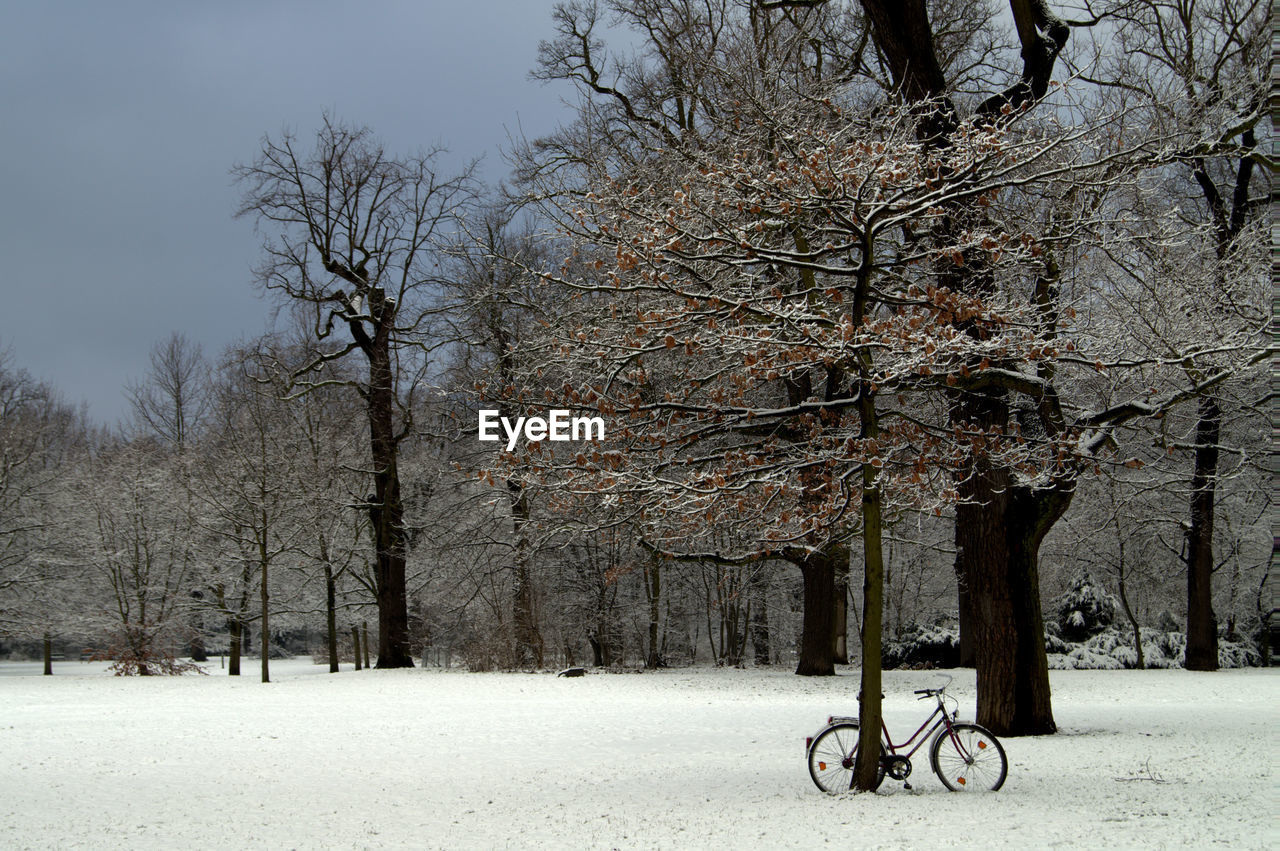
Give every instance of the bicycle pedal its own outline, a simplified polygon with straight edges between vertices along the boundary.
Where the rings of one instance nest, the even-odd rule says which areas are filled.
[[[909,791],[913,789],[912,785],[908,782],[904,781],[903,786],[904,790]]]

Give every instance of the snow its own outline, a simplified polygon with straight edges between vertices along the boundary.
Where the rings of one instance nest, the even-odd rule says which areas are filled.
[[[328,672],[305,661],[272,662],[273,684],[224,677],[215,662],[208,677],[115,679],[98,663],[55,664],[55,677],[40,677],[38,664],[0,663],[0,848],[147,848],[516,847],[765,848],[962,846],[1277,847],[1276,727],[1280,680],[1272,670],[1247,669],[1205,674],[1177,670],[1051,672],[1058,736],[1004,740],[1011,771],[1002,791],[978,797],[947,792],[929,770],[926,750],[916,753],[912,792],[888,779],[880,794],[831,797],[818,792],[806,773],[803,742],[831,714],[856,713],[857,671],[833,678],[799,678],[785,671],[695,669],[558,678],[548,674],[481,674],[428,670]],[[934,671],[890,671],[885,673],[886,717],[895,736],[913,731],[928,709],[910,691],[940,682]],[[962,718],[973,718],[974,673],[953,671]]]

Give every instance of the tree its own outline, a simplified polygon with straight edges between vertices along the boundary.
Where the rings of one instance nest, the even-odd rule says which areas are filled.
[[[1252,195],[1252,186],[1274,165],[1261,156],[1267,87],[1268,23],[1266,3],[1229,0],[1182,0],[1178,2],[1147,1],[1110,6],[1105,13],[1115,18],[1118,52],[1098,83],[1111,90],[1142,98],[1153,123],[1170,128],[1193,127],[1205,141],[1186,152],[1182,160],[1182,181],[1193,180],[1206,233],[1198,266],[1214,269],[1216,290],[1230,294],[1260,243],[1259,234],[1251,226],[1267,197]],[[1187,574],[1187,669],[1217,670],[1218,625],[1212,606],[1212,575],[1215,569],[1214,532],[1224,413],[1220,391],[1214,387],[1200,396],[1194,436],[1189,519],[1183,553]],[[1238,306],[1217,298],[1213,304],[1215,325],[1239,325]],[[1170,195],[1179,200],[1189,194],[1170,181]]]
[[[496,404],[499,415],[514,419],[532,412],[506,405],[488,389],[510,387],[517,373],[517,347],[531,324],[554,312],[552,305],[540,304],[533,292],[536,279],[531,271],[544,265],[547,252],[527,226],[516,222],[517,209],[491,201],[468,226],[468,237],[452,251],[455,273],[451,288],[453,311],[458,318],[455,333],[457,348],[454,372],[462,385],[477,388],[480,408]],[[533,565],[537,548],[533,484],[520,475],[511,475],[504,481],[511,521],[512,624],[515,663],[521,667],[542,668],[545,646],[539,622],[539,596]]]
[[[439,149],[400,159],[390,157],[368,129],[339,124],[326,116],[310,151],[299,150],[297,138],[286,132],[277,140],[266,138],[258,159],[233,171],[246,190],[239,215],[252,217],[276,232],[266,240],[259,281],[267,291],[276,293],[308,316],[316,339],[327,342],[338,326],[351,337],[344,346],[321,354],[294,375],[304,388],[307,375],[325,364],[354,354],[365,362],[368,376],[350,383],[366,405],[373,492],[365,502],[373,535],[379,621],[378,668],[411,667],[405,575],[406,545],[398,456],[400,445],[411,432],[415,377],[431,348],[428,325],[437,282],[436,249],[472,193],[470,168],[455,176],[441,176],[436,167]]]
[[[232,613],[233,633],[242,631],[247,621],[248,577],[257,576],[261,682],[269,682],[271,587],[272,566],[294,549],[305,527],[299,502],[303,489],[296,469],[305,449],[282,382],[265,368],[260,354],[264,347],[257,347],[229,352],[221,365],[216,390],[215,417],[205,451],[199,496],[214,532],[221,537],[241,567],[239,589],[242,606]],[[225,585],[221,583],[214,591],[225,610]],[[238,673],[238,665],[233,663],[232,673]]]
[[[178,674],[193,667],[177,659],[180,650],[189,640],[188,610],[195,566],[200,558],[197,536],[183,481],[175,476],[165,448],[151,437],[132,441],[110,440],[95,449],[77,476],[74,493],[77,501],[88,509],[88,520],[78,531],[77,562],[106,589],[106,599],[98,615],[101,626],[111,634],[109,652],[117,674]]]
[[[72,511],[67,499],[68,483],[89,442],[89,431],[82,417],[60,399],[53,388],[32,378],[26,371],[12,367],[8,353],[0,351],[0,635],[42,638],[46,648],[46,674],[49,670],[49,648],[53,638],[81,626],[90,601],[72,566]]]
[[[181,451],[198,432],[210,406],[208,368],[201,347],[180,333],[174,332],[169,338],[153,347],[150,356],[151,369],[145,381],[127,383],[125,392],[141,425],[158,437]]]

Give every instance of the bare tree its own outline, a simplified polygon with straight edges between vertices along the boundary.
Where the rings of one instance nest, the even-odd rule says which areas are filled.
[[[406,544],[398,456],[401,442],[411,433],[415,379],[431,349],[429,324],[438,280],[435,251],[472,195],[470,168],[452,177],[437,173],[438,149],[399,159],[390,157],[368,129],[340,124],[326,116],[310,150],[302,150],[292,133],[265,139],[258,159],[233,171],[246,190],[239,215],[250,216],[273,231],[264,244],[265,259],[258,273],[262,286],[308,314],[316,339],[329,341],[336,328],[344,329],[350,340],[336,350],[326,351],[294,375],[304,390],[310,369],[353,354],[364,359],[368,376],[351,383],[366,405],[373,490],[366,502],[375,544],[379,623],[378,668],[411,667],[405,574]]]
[[[7,353],[0,350],[0,635],[43,638],[46,650],[46,673],[50,673],[49,649],[52,639],[75,628],[90,603],[90,591],[76,577],[73,536],[69,533],[73,518],[66,496],[71,473],[82,460],[89,438],[89,429],[75,410],[61,401],[54,389],[13,366]]]
[[[150,355],[151,370],[145,380],[127,383],[125,392],[141,424],[161,439],[180,449],[185,447],[198,430],[209,409],[209,373],[201,347],[180,333],[174,332],[170,337],[154,346]]]

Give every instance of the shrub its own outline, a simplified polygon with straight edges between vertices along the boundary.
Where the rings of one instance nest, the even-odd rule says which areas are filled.
[[[936,625],[927,627],[912,627],[905,631],[903,638],[884,642],[882,653],[882,665],[887,669],[909,667],[949,668],[958,666],[960,661],[959,636],[957,627],[946,625]]]
[[[1101,584],[1096,582],[1088,571],[1084,571],[1078,576],[1070,589],[1056,603],[1056,623],[1058,634],[1068,642],[1080,642],[1101,633],[1111,626],[1115,618],[1116,601]]]

